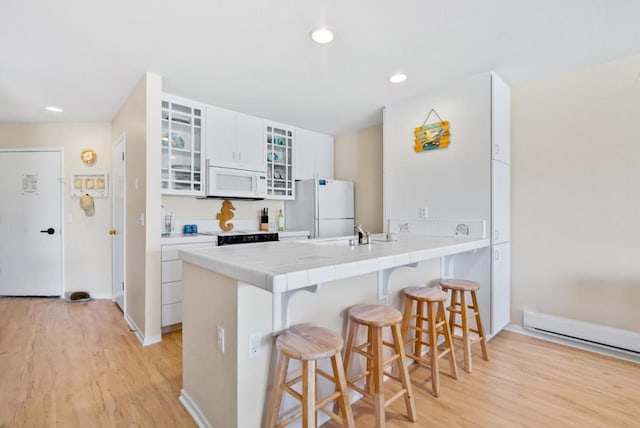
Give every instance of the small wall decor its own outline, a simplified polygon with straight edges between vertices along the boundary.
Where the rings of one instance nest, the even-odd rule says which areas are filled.
[[[421,126],[415,128],[414,133],[415,138],[414,149],[417,152],[430,151],[428,150],[440,149],[448,147],[450,140],[449,121],[443,121],[436,111],[432,108]],[[433,114],[437,117],[438,122],[428,124],[431,114]]]
[[[108,173],[103,173],[87,174],[73,173],[71,181],[71,197],[80,197],[87,194],[93,197],[108,197]]]
[[[81,160],[87,165],[92,165],[96,162],[97,158],[97,154],[95,150],[91,148],[85,148],[81,150],[80,155]]]
[[[220,213],[217,213],[216,218],[219,222],[220,229],[226,232],[233,230],[234,225],[230,222],[234,215],[235,206],[228,200],[223,200]]]
[[[80,206],[87,216],[93,216],[95,213],[95,206],[93,197],[88,194],[85,194],[80,197]]]

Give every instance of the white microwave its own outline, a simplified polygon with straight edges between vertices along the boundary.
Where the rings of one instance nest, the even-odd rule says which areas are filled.
[[[208,166],[208,174],[206,192],[207,197],[223,197],[246,198],[261,199],[266,197],[267,187],[266,173],[263,172]]]

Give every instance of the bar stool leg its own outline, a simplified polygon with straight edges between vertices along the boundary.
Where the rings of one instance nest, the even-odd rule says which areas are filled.
[[[422,356],[422,347],[426,344],[424,340],[424,320],[425,322],[424,313],[424,303],[418,300],[416,301],[417,311],[415,324],[416,328],[416,341],[414,345],[414,352],[413,352],[415,356]]]
[[[464,368],[468,373],[472,372],[471,345],[469,334],[468,316],[468,310],[465,293],[460,291],[460,299],[462,322],[462,339],[463,343],[464,363]]]
[[[480,336],[480,340],[483,359],[487,361],[489,360],[485,335],[480,316],[479,308],[477,300],[476,292],[471,290],[471,295],[474,308],[476,322],[477,326],[478,333]]]
[[[428,327],[429,347],[430,364],[432,380],[432,387],[434,396],[439,397],[439,373],[438,342],[437,340],[438,336],[436,332],[436,322],[433,302],[426,302],[427,306]]]
[[[449,318],[449,325],[452,336],[453,334],[454,336],[455,330],[456,314],[458,302],[457,301],[457,291],[455,290],[451,290],[451,296],[449,310],[450,313]]]
[[[286,382],[286,375],[290,358],[280,354],[277,364],[274,376],[271,394],[271,402],[269,406],[266,421],[266,428],[272,428],[276,427],[283,395],[284,391],[282,387],[282,383]]]
[[[353,346],[354,346],[358,331],[358,324],[353,321],[349,321],[349,332],[345,349],[344,359],[344,364],[345,376],[349,379],[353,358]]]
[[[374,395],[380,390],[376,388],[375,369],[375,363],[373,358],[366,358],[366,368],[367,372],[366,381],[366,385],[365,390],[367,390],[370,394]],[[367,351],[369,355],[374,355],[375,350],[374,349],[375,332],[373,327],[367,327],[367,339],[368,343],[367,347]]]
[[[385,424],[385,400],[382,390],[384,379],[383,367],[384,363],[382,336],[381,328],[370,327],[368,331],[372,332],[371,338],[373,342],[372,343],[371,349],[373,357],[372,372],[374,396],[375,407],[376,427],[380,428],[384,428]]]
[[[315,370],[316,362],[313,360],[306,360],[302,362],[303,389],[302,393],[303,397],[302,408],[302,422],[303,428],[314,428],[318,425],[316,423],[315,400]]]
[[[349,398],[344,369],[340,356],[338,354],[331,357],[331,361],[333,369],[334,375],[337,378],[336,387],[341,394],[337,401],[340,411],[342,417],[344,422],[348,428],[353,428],[355,424],[352,409],[349,402]]]
[[[403,316],[401,328],[401,334],[403,339],[406,339],[409,328],[411,317],[413,306],[413,299],[407,296],[406,300]],[[420,303],[416,301],[416,305]]]
[[[457,366],[455,358],[454,350],[451,332],[447,321],[443,302],[438,303],[437,316],[437,322],[442,324],[443,333],[445,340],[445,345],[448,350],[449,354],[449,358],[450,370],[451,374],[454,379],[458,378]]]
[[[404,344],[399,326],[397,324],[391,327],[395,351],[401,356],[397,361],[398,369],[403,388],[406,390],[405,397],[405,404],[409,419],[414,423],[417,419],[415,404],[406,361],[406,357],[404,349]]]

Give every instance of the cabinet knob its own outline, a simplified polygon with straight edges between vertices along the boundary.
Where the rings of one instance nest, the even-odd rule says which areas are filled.
[[[114,229],[110,229],[109,232],[110,235],[116,235],[117,233],[118,232]]]

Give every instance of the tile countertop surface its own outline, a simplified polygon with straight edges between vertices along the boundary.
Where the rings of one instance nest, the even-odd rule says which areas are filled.
[[[185,244],[194,243],[203,243],[208,242],[217,243],[217,235],[187,234],[175,233],[168,236],[161,236],[161,245]],[[300,239],[304,239],[310,235],[310,231],[298,230],[290,230],[286,231],[278,231],[279,236],[286,237],[299,237]]]
[[[365,274],[444,256],[473,250],[490,246],[490,239],[472,239],[410,235],[400,235],[397,241],[374,240],[368,245],[349,246],[348,238],[275,242],[227,246],[179,251],[182,260],[249,284],[277,293],[293,290],[324,282]]]

